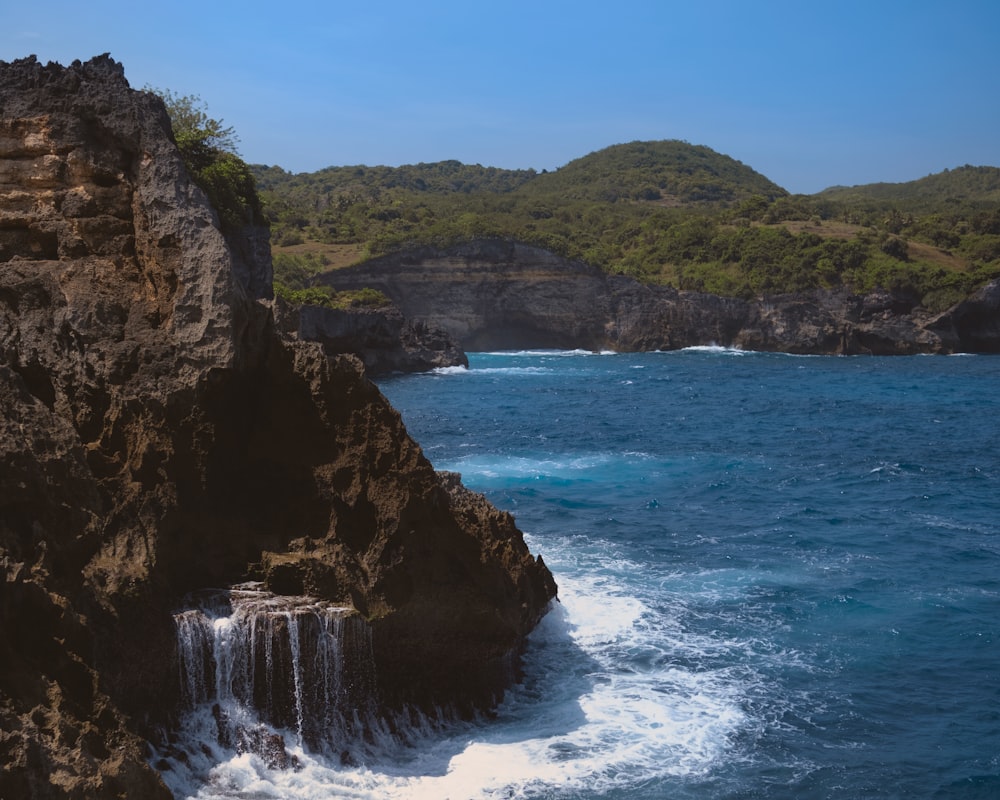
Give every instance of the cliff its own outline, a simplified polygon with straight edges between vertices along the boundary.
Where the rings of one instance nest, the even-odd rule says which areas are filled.
[[[621,351],[664,350],[712,344],[756,350],[816,354],[898,354],[1000,351],[1000,282],[995,282],[943,314],[930,314],[908,297],[881,291],[859,296],[842,289],[762,298],[749,301],[645,285],[624,276],[610,276],[583,263],[568,261],[540,248],[499,240],[480,240],[444,250],[418,247],[322,275],[319,279],[338,290],[374,287],[390,297],[409,318],[444,329],[467,351],[532,347],[606,349]]]
[[[105,56],[64,68],[30,59],[0,64],[0,609],[0,797],[169,797],[150,760],[149,738],[167,736],[178,715],[178,656],[173,614],[188,592],[256,579],[279,595],[305,594],[350,606],[368,627],[380,708],[488,705],[510,678],[512,658],[556,591],[546,567],[529,553],[513,520],[432,467],[353,356],[326,356],[321,347],[281,333],[274,320],[265,232],[252,228],[224,237],[212,208],[184,171],[161,100],[129,89],[120,65]]]
[[[448,333],[425,323],[406,319],[397,307],[336,309],[313,305],[293,307],[279,301],[277,317],[280,328],[306,341],[318,342],[328,355],[353,354],[361,360],[368,376],[375,377],[396,372],[421,372],[443,367],[468,366],[467,356]]]

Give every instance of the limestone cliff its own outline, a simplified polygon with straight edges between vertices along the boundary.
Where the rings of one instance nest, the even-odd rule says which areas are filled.
[[[417,372],[452,366],[468,366],[468,358],[450,335],[440,329],[419,321],[415,322],[404,317],[397,307],[335,309],[312,305],[293,307],[279,301],[277,305],[279,326],[303,340],[319,343],[328,355],[353,354],[361,360],[368,376],[375,377],[397,372]]]
[[[896,354],[1000,351],[1000,282],[996,282],[944,314],[933,315],[918,307],[912,299],[882,291],[859,296],[843,290],[761,298],[750,301],[649,286],[623,276],[610,276],[579,262],[568,261],[542,249],[513,242],[490,240],[472,242],[445,250],[420,247],[321,275],[321,280],[336,289],[376,288],[392,299],[407,317],[443,328],[467,351],[534,347],[604,349],[638,351],[714,344],[755,350],[818,354]]]
[[[545,565],[530,555],[512,519],[434,469],[352,356],[327,357],[320,346],[282,335],[273,322],[266,238],[253,229],[226,240],[211,207],[184,170],[160,99],[129,89],[122,67],[106,56],[65,67],[29,59],[0,65],[0,559],[0,797],[166,797],[144,739],[170,727],[179,691],[172,611],[186,592],[255,578],[282,595],[306,593],[352,605],[371,625],[377,684],[382,705],[486,705],[510,677],[510,660],[555,593]]]

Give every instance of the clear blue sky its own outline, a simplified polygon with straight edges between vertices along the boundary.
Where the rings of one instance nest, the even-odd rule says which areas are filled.
[[[793,192],[816,192],[830,185],[909,180],[965,164],[1000,166],[1000,0],[881,0],[826,2],[615,0],[367,0],[200,2],[12,2],[2,10],[0,61],[31,55],[65,64],[107,52],[122,63],[133,88],[149,85],[201,97],[211,114],[237,129],[243,158],[300,172],[333,165],[418,163],[452,159],[494,167],[552,169],[608,145],[635,140],[682,139],[733,156]]]

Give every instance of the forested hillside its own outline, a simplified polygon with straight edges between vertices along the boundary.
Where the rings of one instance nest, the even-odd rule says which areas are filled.
[[[787,194],[785,190],[742,163],[707,148],[675,140],[649,142],[636,142],[613,146],[572,161],[557,171],[543,174],[524,186],[523,194],[539,197],[556,197],[568,200],[584,200],[594,202],[651,201],[669,205],[692,205],[707,202],[730,202],[758,195],[770,201]]]
[[[848,203],[898,209],[913,212],[933,213],[953,205],[968,203],[985,206],[1000,203],[1000,167],[977,167],[966,165],[952,170],[948,170],[905,183],[879,183],[850,187],[838,186],[829,188],[820,193],[818,197]]]
[[[496,169],[451,161],[400,167],[333,167],[310,174],[290,174],[277,167],[253,167],[272,227],[278,292],[307,289],[314,273],[414,245],[449,245],[478,238],[502,238],[520,241],[648,282],[738,297],[847,286],[859,292],[881,287],[907,293],[931,310],[944,309],[1000,273],[1000,170],[990,167],[964,167],[908,183],[832,188],[813,196],[792,195],[746,165],[706,147],[675,141],[619,144],[574,160],[554,172]]]

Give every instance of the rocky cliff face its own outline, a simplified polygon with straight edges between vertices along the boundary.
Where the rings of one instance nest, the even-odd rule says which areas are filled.
[[[425,323],[406,319],[397,307],[345,309],[337,309],[308,305],[292,309],[279,301],[279,326],[303,340],[319,343],[328,355],[353,354],[361,360],[368,375],[374,377],[396,372],[417,372],[452,366],[468,366],[467,356],[448,333]]]
[[[321,279],[337,289],[377,288],[387,295],[407,317],[430,324],[449,332],[465,350],[529,347],[601,347],[610,340],[606,329],[613,315],[613,300],[609,292],[606,278],[600,271],[577,262],[570,262],[541,249],[510,242],[490,240],[474,242],[444,251],[428,248],[407,251],[325,274]]]
[[[486,705],[509,678],[511,658],[556,591],[545,565],[530,555],[512,519],[434,470],[352,356],[328,358],[319,346],[281,335],[273,323],[266,239],[253,229],[227,241],[202,193],[190,182],[171,138],[166,113],[158,98],[130,90],[119,65],[106,56],[65,68],[28,59],[0,66],[0,610],[0,797],[168,797],[144,739],[170,728],[177,710],[177,649],[171,612],[189,591],[256,578],[278,594],[308,594],[352,606],[368,622],[382,707],[406,704]]]
[[[455,337],[466,351],[534,347],[604,349],[639,351],[713,344],[756,350],[819,354],[896,354],[1000,351],[1000,281],[944,314],[933,315],[917,307],[912,299],[883,292],[860,296],[844,291],[828,291],[747,301],[644,285],[623,276],[610,276],[581,263],[564,260],[542,249],[494,240],[474,242],[447,250],[425,248],[399,253],[323,275],[322,280],[337,289],[369,287],[379,289],[397,303],[407,317],[441,327]]]
[[[958,338],[957,352],[1000,353],[1000,280],[989,283],[966,300],[961,302],[934,321],[932,328],[942,331],[944,335],[952,334]]]

